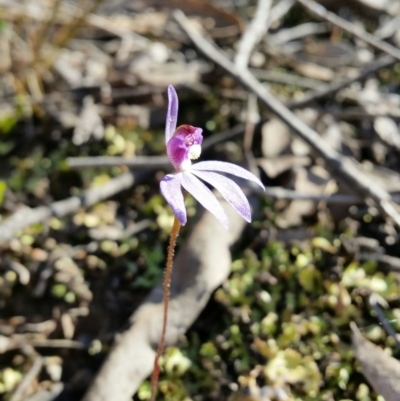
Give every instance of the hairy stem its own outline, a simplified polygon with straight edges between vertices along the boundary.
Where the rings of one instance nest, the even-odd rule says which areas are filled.
[[[175,217],[170,237],[164,281],[163,303],[164,309],[162,329],[162,332],[155,359],[153,372],[151,379],[151,396],[150,401],[155,401],[160,370],[159,365],[159,359],[164,349],[166,332],[168,317],[168,310],[170,295],[170,286],[172,273],[174,252],[177,239],[181,225],[178,219]]]

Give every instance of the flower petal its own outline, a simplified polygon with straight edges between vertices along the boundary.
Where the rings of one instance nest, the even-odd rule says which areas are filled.
[[[226,215],[222,207],[212,192],[208,189],[206,185],[202,183],[199,179],[189,172],[183,172],[182,175],[182,185],[200,204],[214,215],[222,224],[226,229],[229,229],[229,223]]]
[[[256,183],[264,189],[264,186],[258,178],[254,175],[248,171],[234,164],[225,162],[217,161],[205,161],[194,164],[191,168],[192,170],[203,171],[214,171],[232,174],[232,175],[252,181]]]
[[[217,189],[226,200],[246,221],[251,222],[251,212],[249,203],[246,197],[240,188],[235,182],[228,178],[220,174],[208,171],[198,171],[192,170],[192,173],[206,182],[210,184]]]
[[[166,119],[165,134],[165,138],[166,144],[172,136],[176,129],[177,123],[178,108],[179,104],[178,96],[175,89],[172,85],[168,85],[168,107]]]
[[[185,206],[184,199],[181,188],[182,176],[182,172],[177,174],[168,174],[161,180],[160,185],[161,192],[168,203],[172,209],[174,213],[182,225],[185,225],[187,221],[187,215]]]

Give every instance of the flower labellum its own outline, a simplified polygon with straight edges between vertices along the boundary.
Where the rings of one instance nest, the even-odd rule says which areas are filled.
[[[259,179],[245,169],[230,163],[218,161],[206,161],[192,164],[192,160],[197,159],[201,153],[201,145],[203,140],[202,129],[185,124],[176,128],[179,102],[177,94],[173,86],[168,85],[168,108],[166,120],[165,137],[168,157],[176,171],[174,174],[168,174],[161,180],[160,187],[163,195],[181,224],[185,225],[187,221],[187,216],[182,188],[188,192],[204,207],[210,212],[228,229],[229,225],[227,217],[220,203],[208,187],[202,181],[206,182],[218,190],[228,203],[247,221],[251,222],[251,214],[249,202],[239,186],[232,180],[219,173],[226,173],[255,182],[264,189],[263,185]]]

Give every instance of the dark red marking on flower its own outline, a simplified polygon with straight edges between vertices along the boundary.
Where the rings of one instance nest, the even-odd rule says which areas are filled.
[[[203,140],[202,131],[200,128],[192,126],[187,124],[182,124],[184,125],[179,126],[174,133],[173,136],[177,136],[182,135],[184,136],[184,144],[187,146],[191,146],[198,143],[200,146]]]

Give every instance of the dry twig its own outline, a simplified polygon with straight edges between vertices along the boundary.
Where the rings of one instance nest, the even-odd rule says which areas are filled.
[[[256,46],[268,30],[270,9],[272,1],[270,0],[259,0],[257,4],[255,15],[250,24],[239,41],[238,50],[236,54],[235,61],[237,68],[242,69],[248,69],[251,54]],[[258,111],[257,98],[254,94],[250,94],[248,99],[247,116],[243,145],[246,158],[252,172],[256,173],[257,169],[254,156],[251,151],[255,127],[260,118]]]
[[[0,225],[0,244],[1,244],[13,238],[16,232],[34,224],[42,222],[52,216],[62,217],[72,213],[82,207],[89,207],[102,200],[112,196],[122,191],[131,187],[138,177],[132,172],[128,172],[112,179],[101,187],[90,188],[80,196],[74,196],[51,204],[46,206],[42,206],[32,209],[28,208],[20,210],[15,213]]]
[[[381,324],[389,336],[390,334],[395,341],[398,349],[400,345],[400,342],[397,334],[395,330],[387,319],[381,307],[381,305],[387,308],[388,304],[383,297],[376,293],[372,293],[369,298],[369,303],[372,308],[375,312]]]
[[[170,163],[167,156],[137,156],[133,158],[127,158],[115,156],[99,156],[95,157],[75,157],[67,158],[67,162],[70,168],[102,167],[121,166],[122,165],[137,169],[150,168],[166,168],[170,167]]]
[[[322,84],[318,90],[306,93],[302,99],[293,101],[286,104],[288,108],[293,109],[304,107],[315,101],[332,95],[354,83],[364,79],[368,76],[382,69],[390,67],[396,63],[396,60],[392,57],[387,55],[383,55],[375,61],[364,68],[355,76],[338,82],[333,82],[330,84]]]
[[[38,355],[35,360],[30,369],[18,386],[10,399],[10,401],[18,401],[22,400],[27,389],[31,383],[39,374],[42,368],[44,361],[42,357]]]
[[[87,349],[86,345],[80,342],[74,340],[66,339],[58,339],[38,338],[35,336],[31,336],[23,334],[18,334],[11,337],[12,338],[4,337],[2,339],[3,341],[2,346],[0,349],[0,354],[14,350],[24,347],[28,345],[34,348],[66,348],[71,349],[82,350]]]
[[[329,86],[324,82],[320,81],[316,79],[308,78],[300,76],[285,72],[277,71],[271,71],[263,69],[250,68],[251,73],[257,78],[263,80],[275,83],[287,85],[294,85],[308,89],[319,90],[322,88],[326,89]]]
[[[382,270],[389,271],[400,273],[400,258],[388,255],[378,253],[360,253],[358,257],[359,261],[375,261]]]
[[[294,4],[296,0],[281,0],[277,2],[276,2],[275,6],[271,9],[268,25],[269,26],[273,25],[275,22],[279,21],[282,17],[288,13]]]
[[[348,21],[325,9],[324,7],[312,0],[296,0],[300,3],[306,8],[313,13],[346,31],[360,39],[369,44],[373,47],[381,51],[390,55],[400,61],[400,50],[389,44],[380,40],[374,35],[370,34],[360,27],[355,25]]]
[[[273,0],[258,0],[257,8],[255,15],[247,29],[239,41],[238,48],[235,59],[235,63],[238,68],[248,68],[248,65],[252,51],[267,31],[269,26],[269,13],[272,1]]]
[[[268,187],[263,191],[258,191],[258,189],[251,190],[261,196],[266,197],[283,200],[305,200],[317,202],[326,202],[338,204],[345,204],[352,205],[356,204],[363,203],[363,198],[356,195],[350,194],[344,194],[322,195],[318,195],[307,193],[301,193],[294,190],[288,189],[281,187]],[[400,202],[400,194],[392,194],[392,200],[396,202]]]

